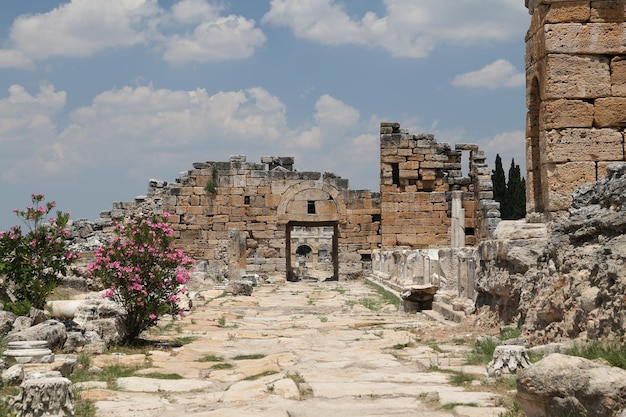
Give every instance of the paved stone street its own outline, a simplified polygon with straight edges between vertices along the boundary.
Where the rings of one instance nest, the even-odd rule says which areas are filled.
[[[99,417],[206,417],[213,416],[310,417],[324,415],[347,417],[390,416],[456,417],[497,416],[505,411],[495,385],[484,383],[484,366],[464,365],[464,359],[476,335],[468,333],[467,328],[444,321],[433,312],[412,314],[397,312],[393,305],[384,303],[381,296],[362,281],[349,282],[302,282],[259,286],[251,296],[221,296],[221,291],[204,292],[207,301],[195,306],[192,312],[156,337],[165,339],[196,337],[194,341],[179,348],[150,351],[151,367],[138,372],[141,376],[118,378],[118,390],[99,388],[85,390],[80,394],[96,402]],[[103,366],[113,364],[128,365],[144,363],[146,354],[131,355],[102,355],[94,358],[94,365]],[[450,383],[451,376],[474,374],[475,380],[459,385]],[[147,377],[151,374],[178,373],[185,379],[173,380]]]

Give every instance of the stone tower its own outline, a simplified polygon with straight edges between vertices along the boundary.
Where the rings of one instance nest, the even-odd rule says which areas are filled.
[[[626,161],[624,135],[626,121],[626,0],[525,0],[532,18],[526,41],[527,106],[528,110],[526,130],[527,170],[527,212],[530,218],[556,219],[563,215],[570,205],[572,191],[581,185],[605,176],[605,167],[613,162]]]

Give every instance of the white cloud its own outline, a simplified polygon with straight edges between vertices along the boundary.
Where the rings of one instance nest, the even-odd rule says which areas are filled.
[[[342,4],[335,0],[272,0],[270,10],[263,18],[262,22],[283,27],[289,27],[297,37],[329,45],[353,44],[384,48],[394,56],[419,58],[427,56],[437,45],[444,42],[465,43],[509,40],[523,35],[527,27],[527,16],[523,6],[508,0],[483,0],[479,2],[475,0],[385,0],[386,15],[380,16],[368,11],[362,18],[351,17]]]
[[[348,130],[356,125],[360,116],[358,110],[327,94],[323,94],[316,102],[314,115],[315,125],[309,129],[299,133],[295,139],[295,143],[300,147],[308,149],[319,149],[323,148],[325,144],[331,144],[339,138],[344,138]]]
[[[255,28],[255,21],[238,16],[231,15],[227,17],[222,17],[199,24],[190,35],[173,35],[166,42],[166,50],[162,56],[167,62],[177,63],[219,61],[249,58],[253,55],[256,49],[265,43],[266,37],[260,29]]]
[[[45,13],[19,16],[14,22],[10,33],[10,37],[15,49],[34,59],[40,60],[53,56],[63,56],[86,57],[107,48],[130,46],[146,41],[146,21],[155,18],[159,10],[156,0],[118,0],[114,2],[99,0],[73,0]]]
[[[525,85],[525,74],[517,71],[514,65],[505,59],[500,59],[486,66],[479,70],[458,75],[453,79],[452,84],[459,87],[497,89],[497,88],[518,87]]]
[[[188,24],[195,24],[200,23],[205,20],[213,20],[217,18],[221,9],[218,5],[210,4],[205,0],[182,0],[171,7],[171,13],[174,20],[181,23]]]
[[[21,51],[14,49],[0,49],[0,68],[23,68],[28,69],[33,66],[33,60],[27,56]]]
[[[174,3],[169,11],[160,7],[157,0],[71,0],[48,12],[21,16],[14,20],[6,49],[0,49],[0,68],[30,68],[34,61],[44,60],[50,57],[87,57],[110,48],[124,48],[142,44],[162,51],[165,60],[179,64],[184,63],[243,59],[252,55],[256,49],[264,44],[266,39],[262,31],[255,27],[255,21],[236,15],[220,16],[223,7],[204,0],[182,0]]]
[[[508,170],[512,158],[519,165],[522,171],[522,176],[526,176],[526,167],[525,132],[521,131],[517,131],[503,132],[497,135],[492,138],[488,138],[480,141],[480,146],[486,153],[487,157],[487,161],[490,166],[494,166],[496,154],[501,156],[505,170]]]

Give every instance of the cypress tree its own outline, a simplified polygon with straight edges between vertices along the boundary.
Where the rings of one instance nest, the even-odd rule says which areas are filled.
[[[520,219],[526,216],[525,180],[521,176],[520,166],[515,164],[514,159],[512,159],[511,166],[508,173],[507,193],[508,207],[507,215],[506,218],[502,212],[502,219],[513,220]]]
[[[494,200],[500,203],[500,207],[501,217],[504,218],[505,210],[507,210],[507,187],[505,174],[503,169],[501,157],[497,153],[495,163],[495,168],[492,172],[491,178],[493,187],[493,192]]]

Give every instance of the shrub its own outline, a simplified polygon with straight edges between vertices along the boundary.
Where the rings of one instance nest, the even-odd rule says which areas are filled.
[[[31,305],[39,309],[43,309],[48,295],[59,285],[74,261],[80,256],[76,253],[68,250],[66,239],[71,232],[66,228],[70,218],[70,212],[56,211],[56,217],[49,217],[56,204],[54,201],[44,202],[45,198],[43,194],[31,194],[32,204],[24,210],[13,210],[26,226],[29,231],[23,231],[21,226],[13,226],[7,231],[0,231],[0,275],[5,275],[7,281],[0,292],[0,296],[5,301],[14,301],[18,310],[22,306]]]
[[[185,292],[184,284],[189,280],[189,270],[195,262],[174,246],[173,231],[165,221],[170,215],[164,212],[163,216],[154,216],[150,218],[139,216],[132,217],[127,224],[117,223],[115,229],[117,236],[110,242],[95,252],[95,261],[88,266],[88,273],[100,279],[104,286],[108,288],[104,296],[115,301],[124,307],[126,314],[125,318],[126,342],[134,340],[145,330],[157,324],[158,318],[166,314],[183,315],[178,305],[180,294]]]

